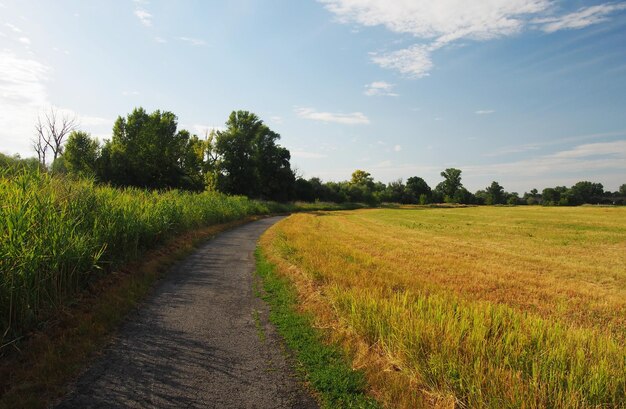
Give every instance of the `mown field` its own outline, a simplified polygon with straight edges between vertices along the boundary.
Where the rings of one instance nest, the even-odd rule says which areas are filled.
[[[626,407],[626,208],[475,207],[471,208],[428,208],[378,209],[294,215],[269,229],[260,242],[265,257],[296,285],[303,311],[313,314],[315,325],[326,330],[329,340],[343,345],[353,358],[354,367],[364,369],[373,395],[388,407],[541,408]]]

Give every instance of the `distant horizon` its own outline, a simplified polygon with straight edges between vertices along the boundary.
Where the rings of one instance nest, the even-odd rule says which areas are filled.
[[[428,1],[392,4],[381,0],[332,0],[266,3],[259,0],[196,3],[136,0],[97,5],[70,0],[35,5],[29,1],[0,1],[0,153],[34,157],[30,144],[37,114],[52,106],[78,115],[83,130],[102,140],[110,137],[113,121],[140,106],[151,112],[158,109],[178,114],[180,128],[201,135],[208,129],[221,128],[232,110],[253,111],[283,138],[278,142],[292,153],[291,163],[303,177],[337,181],[349,180],[352,172],[361,168],[383,183],[420,176],[433,188],[443,179],[438,174],[448,167],[461,168],[463,185],[472,192],[486,188],[494,179],[509,192],[525,192],[586,181],[599,183],[614,193],[626,180],[626,1],[505,0],[475,4],[445,0],[435,7]]]

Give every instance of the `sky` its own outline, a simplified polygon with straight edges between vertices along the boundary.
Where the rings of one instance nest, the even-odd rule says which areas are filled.
[[[602,183],[608,191],[626,182],[626,1],[497,0],[483,1],[449,0],[231,0],[225,1],[106,0],[0,1],[0,153],[33,156],[31,141],[37,116],[53,107],[79,118],[80,128],[101,140],[109,138],[114,120],[138,107],[171,111],[178,116],[180,127],[202,136],[209,129],[222,127],[232,109],[253,111],[281,136],[280,143],[292,152],[292,165],[302,177],[346,181],[355,169],[364,169],[383,182],[420,175],[433,187],[441,180],[440,171],[453,166],[462,170],[463,184],[471,191],[483,189],[495,179],[508,191],[522,192],[586,180]]]

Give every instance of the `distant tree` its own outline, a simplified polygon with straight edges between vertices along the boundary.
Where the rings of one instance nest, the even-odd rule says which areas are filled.
[[[62,157],[64,161],[64,167],[68,172],[73,173],[87,175],[96,175],[96,165],[99,155],[99,143],[87,133],[82,131],[74,131],[69,134]]]
[[[401,178],[387,184],[383,191],[385,195],[382,195],[383,201],[395,203],[403,203],[405,204],[410,202],[410,197],[405,190],[406,188]]]
[[[67,135],[75,129],[78,123],[76,116],[68,114],[59,114],[58,110],[54,107],[50,107],[49,110],[38,116],[37,122],[35,126],[35,137],[32,141],[32,145],[37,155],[39,163],[45,168],[47,165],[47,156],[50,151],[53,156],[53,162],[62,154],[64,141]]]
[[[350,183],[353,185],[362,185],[373,189],[374,183],[373,178],[370,173],[362,170],[356,170],[352,173]]]
[[[495,204],[504,204],[505,200],[504,189],[498,182],[494,181],[485,190],[487,195],[486,204],[494,205]]]
[[[600,183],[595,183],[587,181],[580,181],[575,184],[571,189],[572,191],[572,195],[578,197],[582,203],[599,203],[602,199],[604,192],[603,185]]]
[[[315,195],[315,191],[312,183],[307,180],[300,177],[295,180],[295,198],[302,201],[309,202],[314,202],[316,198]]]
[[[559,203],[560,199],[560,192],[554,188],[545,188],[542,192],[542,201],[544,205],[556,205]]]
[[[619,193],[624,196],[626,196],[626,183],[624,184],[622,184],[619,188]]]
[[[414,203],[427,204],[432,192],[431,188],[428,185],[425,180],[420,177],[414,177],[416,176],[407,178],[406,186],[405,188],[408,195]],[[427,203],[421,203],[423,201],[420,199],[423,194],[425,197],[424,201]]]
[[[521,203],[523,204],[524,203],[520,198],[518,193],[516,192],[512,192],[505,195],[506,197],[506,203],[510,205],[517,205]]]
[[[453,168],[449,168],[440,173],[445,180],[437,185],[436,189],[443,197],[445,202],[456,202],[455,197],[459,191],[463,186],[461,182],[461,175],[462,171],[459,169]]]

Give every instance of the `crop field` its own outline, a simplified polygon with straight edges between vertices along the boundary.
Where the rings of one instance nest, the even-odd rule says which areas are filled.
[[[315,325],[324,329],[330,341],[342,345],[353,359],[353,366],[364,370],[373,395],[387,407],[530,408],[626,407],[626,208],[581,207],[577,208],[526,207],[416,208],[377,209],[294,215],[272,227],[262,238],[261,247],[266,258],[296,285],[302,310],[314,317]]]

